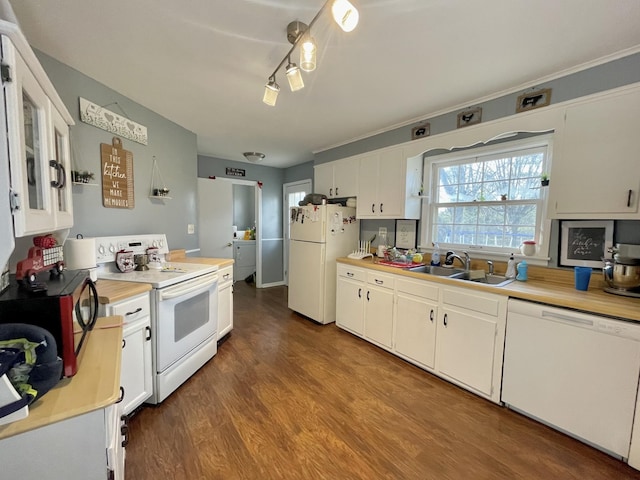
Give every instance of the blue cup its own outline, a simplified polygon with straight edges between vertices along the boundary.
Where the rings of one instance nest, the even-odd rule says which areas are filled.
[[[591,267],[575,267],[574,271],[575,277],[575,289],[582,291],[587,291],[588,289],[590,279],[591,275],[592,269]]]

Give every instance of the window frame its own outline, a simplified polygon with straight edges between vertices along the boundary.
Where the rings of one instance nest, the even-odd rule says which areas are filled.
[[[435,197],[438,188],[437,181],[436,168],[445,163],[450,165],[465,163],[472,163],[474,158],[499,156],[506,153],[513,153],[523,150],[539,148],[546,148],[546,157],[543,166],[543,172],[549,172],[551,168],[553,147],[553,133],[547,133],[537,136],[519,140],[505,141],[490,145],[473,146],[437,155],[429,156],[427,151],[423,155],[423,185],[428,187],[423,196],[423,205],[421,217],[420,240],[420,249],[426,251],[433,251],[432,234],[433,230],[432,219],[435,215]],[[536,214],[536,225],[538,249],[536,256],[526,258],[532,264],[547,265],[549,250],[551,223],[547,216],[548,206],[548,188],[541,187],[541,193]],[[483,258],[501,260],[508,258],[511,253],[520,256],[520,251],[504,247],[490,247],[474,245],[440,244],[440,249],[452,249],[464,250],[472,254],[479,255]],[[487,205],[496,204],[502,202],[481,202]],[[465,204],[453,202],[452,206]]]

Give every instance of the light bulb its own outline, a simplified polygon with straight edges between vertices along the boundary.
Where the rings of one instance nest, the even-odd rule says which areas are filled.
[[[347,0],[334,0],[332,7],[332,15],[337,24],[346,32],[351,32],[357,26],[359,19],[359,14],[357,9]]]
[[[295,63],[290,62],[286,68],[286,75],[289,82],[290,88],[292,92],[294,92],[303,88],[304,88],[304,84],[300,70]]]
[[[314,40],[311,36],[307,35],[303,40],[300,46],[300,67],[303,71],[308,72],[315,70],[316,66],[316,54],[317,48]]]

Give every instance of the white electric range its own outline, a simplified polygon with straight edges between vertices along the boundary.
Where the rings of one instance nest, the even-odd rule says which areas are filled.
[[[149,401],[156,404],[161,402],[217,353],[217,266],[190,263],[166,262],[165,257],[169,250],[165,234],[109,237],[95,238],[98,284],[100,279],[145,283],[151,284],[151,324],[153,343],[153,395]],[[129,251],[136,255],[144,255],[152,248],[158,261],[151,263],[148,270],[135,270],[123,273],[118,270],[116,263],[116,254],[122,250]]]

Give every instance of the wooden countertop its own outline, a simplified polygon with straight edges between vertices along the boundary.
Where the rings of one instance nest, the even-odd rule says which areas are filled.
[[[515,298],[534,301],[556,306],[628,320],[640,322],[640,299],[611,294],[603,291],[601,279],[594,271],[588,291],[579,291],[574,288],[572,271],[554,269],[529,267],[529,280],[525,282],[516,281],[501,287],[495,287],[490,285],[458,279],[454,279],[421,273],[411,272],[401,268],[390,267],[378,264],[371,258],[360,260],[351,259],[344,257],[336,260],[340,263],[396,274],[418,279],[427,280],[447,285],[458,286],[495,293]]]
[[[171,250],[167,256],[167,261],[181,262],[186,263],[197,263],[217,266],[220,268],[222,268],[233,265],[234,261],[233,259],[221,258],[197,257],[186,257],[186,252],[183,248],[182,250]]]
[[[98,279],[96,286],[98,293],[99,303],[104,304],[108,304],[115,303],[140,294],[150,291],[152,288],[151,284],[112,280]]]
[[[0,439],[9,437],[106,407],[116,402],[119,397],[121,356],[122,346],[122,316],[102,317],[90,333],[80,354],[78,372],[72,377],[63,379],[41,399],[37,399],[29,408],[28,417],[0,427]]]

